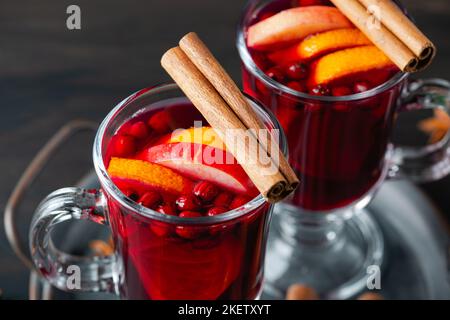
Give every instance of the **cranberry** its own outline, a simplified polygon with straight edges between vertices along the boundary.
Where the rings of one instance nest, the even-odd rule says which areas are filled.
[[[162,199],[161,195],[157,192],[153,191],[149,191],[149,192],[144,193],[138,200],[137,202],[142,205],[148,208],[152,208],[161,203]]]
[[[233,198],[233,195],[229,193],[225,192],[222,192],[216,197],[213,203],[215,206],[220,207],[228,207]]]
[[[206,202],[209,202],[213,200],[217,196],[219,191],[217,187],[211,183],[206,181],[199,181],[195,186],[193,190],[193,192],[197,197]]]
[[[319,84],[320,85],[317,85],[310,90],[310,94],[318,96],[330,96],[331,92],[328,86]]]
[[[150,226],[150,228],[157,236],[164,237],[174,233],[176,228],[168,223],[157,221],[153,221]]]
[[[159,111],[149,118],[148,123],[147,121],[148,126],[158,133],[161,134],[169,132],[171,129],[171,124],[172,120],[170,115],[168,112],[164,111]]]
[[[336,87],[332,88],[332,92],[333,96],[344,96],[351,95],[352,93],[351,89],[345,86],[338,86],[340,87]]]
[[[245,196],[236,196],[233,200],[230,205],[230,209],[235,209],[240,207],[244,205],[250,201],[251,200],[249,197]]]
[[[370,86],[368,82],[362,81],[358,81],[360,82],[356,82],[353,86],[353,92],[356,93],[361,93],[369,90],[370,88]]]
[[[162,222],[155,222],[157,221],[151,223],[150,229],[158,236],[163,237],[167,236],[172,233],[173,229],[174,228],[170,228],[170,226]]]
[[[149,131],[147,125],[142,121],[138,121],[131,126],[129,130],[129,135],[130,135],[136,138],[141,139],[146,138],[149,133]]]
[[[163,236],[167,236],[174,233],[175,231],[175,227],[169,223],[157,221],[152,221],[150,227],[153,232],[157,235],[163,237]],[[164,204],[157,207],[156,211],[160,213],[175,216],[177,215],[176,210],[173,206],[168,204]]]
[[[201,205],[197,198],[195,196],[187,195],[183,195],[176,199],[176,204],[178,208],[180,211],[184,211],[189,210],[189,211],[193,210],[194,211],[200,209]]]
[[[136,142],[134,138],[130,136],[124,135],[118,136],[115,144],[114,155],[121,157],[125,157],[135,153],[136,149]]]
[[[286,74],[290,79],[295,80],[301,80],[305,79],[308,75],[308,70],[306,65],[302,63],[294,63],[290,65],[289,65],[286,70]]]
[[[184,211],[179,214],[179,217],[184,218],[194,218],[201,217],[202,215],[201,213],[193,211]]]
[[[274,80],[280,82],[281,82],[284,80],[284,76],[281,70],[277,67],[273,67],[266,71],[267,76],[268,76]]]
[[[176,228],[176,232],[180,237],[191,240],[197,238],[201,235],[201,228],[197,226],[190,226],[186,225],[184,226],[177,226]],[[186,218],[197,218],[202,216],[200,213],[192,211],[184,211],[180,213],[179,217]]]
[[[210,226],[209,229],[209,231],[210,235],[215,236],[219,234],[229,228],[225,225],[220,223],[219,224]]]
[[[173,205],[169,204],[164,204],[157,207],[156,211],[160,213],[174,216],[178,214],[177,213],[176,209]]]
[[[208,216],[213,216],[217,215],[222,214],[228,211],[228,209],[224,207],[213,207],[209,209],[207,213]]]
[[[301,92],[305,92],[305,86],[298,82],[294,81],[287,83],[287,85],[288,87],[296,91]]]

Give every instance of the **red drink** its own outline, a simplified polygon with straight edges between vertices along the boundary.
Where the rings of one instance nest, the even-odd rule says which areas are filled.
[[[361,198],[382,178],[385,165],[385,156],[397,100],[402,84],[396,86],[394,80],[388,89],[374,95],[373,89],[400,75],[398,68],[337,10],[327,1],[296,1],[279,0],[275,1],[252,1],[247,9],[242,26],[244,31],[237,40],[243,62],[243,80],[244,90],[272,109],[283,127],[288,140],[290,161],[302,181],[292,202],[303,209],[314,211],[326,211],[346,206]],[[285,31],[278,32],[274,25],[287,27]],[[309,34],[300,35],[305,30],[317,30]]]
[[[197,110],[185,99],[175,101],[160,102],[157,108],[140,110],[120,127],[106,147],[105,165],[113,181],[129,199],[166,216],[166,221],[147,218],[141,215],[132,214],[121,206],[110,205],[110,217],[116,248],[120,254],[123,274],[120,286],[121,295],[130,299],[254,299],[259,294],[262,278],[263,249],[270,205],[264,204],[255,207],[248,203],[257,196],[258,192],[241,167],[236,161],[220,164],[207,162],[205,150],[209,149],[215,156],[227,153],[223,146]],[[238,207],[249,212],[234,219],[211,223],[201,217],[218,217]],[[203,127],[191,128],[196,120],[203,121]],[[171,222],[170,218],[178,218],[176,223]],[[199,153],[206,158],[198,160]],[[245,204],[253,208],[241,208]],[[177,128],[187,129],[173,132]]]

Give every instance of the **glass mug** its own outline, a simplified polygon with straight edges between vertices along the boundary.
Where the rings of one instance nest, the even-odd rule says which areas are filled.
[[[32,257],[38,272],[57,288],[67,291],[68,269],[72,265],[80,268],[81,282],[80,291],[100,291],[113,293],[125,299],[256,299],[260,295],[263,276],[263,265],[267,234],[272,208],[260,195],[241,207],[213,217],[187,218],[162,214],[142,206],[128,198],[114,185],[107,173],[104,163],[106,149],[113,135],[123,123],[139,112],[164,109],[168,110],[177,105],[192,109],[188,112],[193,120],[202,117],[175,84],[167,84],[139,91],[124,100],[113,109],[101,124],[95,139],[93,151],[94,166],[101,185],[100,190],[86,190],[78,188],[66,188],[53,192],[39,206],[34,215],[30,231],[30,245]],[[51,230],[61,222],[81,219],[109,226],[115,245],[115,252],[112,256],[87,258],[75,257],[60,251],[51,242]],[[159,235],[151,230],[176,227],[180,226],[208,231],[219,230],[219,232],[204,232],[205,236],[191,240],[178,238],[174,235]],[[281,128],[274,116],[266,112],[253,99],[247,98],[269,130]],[[176,116],[171,120],[176,124],[186,123],[186,117]],[[286,153],[286,144],[282,132],[280,138],[280,148]]]
[[[398,112],[423,108],[449,110],[450,85],[446,81],[437,79],[424,81],[408,82],[408,74],[400,72],[381,85],[365,92],[342,97],[315,96],[294,90],[270,78],[257,65],[246,44],[246,30],[257,18],[268,4],[280,11],[291,7],[293,2],[285,0],[250,0],[243,12],[237,35],[237,46],[242,64],[243,90],[273,111],[282,125],[288,142],[290,163],[302,182],[291,199],[275,208],[274,231],[268,246],[266,273],[268,287],[273,297],[281,298],[290,283],[307,282],[328,298],[349,298],[364,288],[367,266],[382,264],[383,238],[375,222],[361,210],[370,202],[381,183],[388,178],[403,176],[419,181],[437,180],[450,172],[449,155],[449,134],[433,145],[417,148],[394,145],[390,142],[391,132]]]

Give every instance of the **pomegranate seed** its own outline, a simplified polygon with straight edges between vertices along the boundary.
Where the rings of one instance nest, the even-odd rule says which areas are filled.
[[[250,201],[251,200],[249,197],[243,196],[238,196],[234,198],[230,205],[230,209],[235,209],[240,207],[244,205]]]
[[[353,92],[356,93],[361,93],[369,90],[370,88],[370,86],[367,82],[363,81],[359,81],[361,82],[356,82],[353,86]]]
[[[162,134],[165,133],[169,132],[171,129],[171,125],[172,119],[168,112],[164,111],[159,111],[149,118],[148,123],[147,121],[148,126],[158,133]]]
[[[149,132],[147,125],[142,121],[138,121],[131,126],[129,130],[129,135],[139,139],[142,139],[148,136]]]
[[[130,155],[136,152],[136,143],[134,138],[130,136],[124,135],[120,135],[117,139],[115,144],[114,155],[121,157],[129,156]]]
[[[218,207],[228,207],[233,198],[233,195],[229,193],[223,192],[216,197],[214,201],[214,205]]]
[[[161,195],[157,192],[153,191],[150,191],[145,193],[138,199],[138,203],[148,208],[152,208],[157,205],[161,203],[162,199]]]
[[[294,90],[301,92],[305,92],[305,87],[301,83],[294,81],[287,83],[287,85],[288,87]]]
[[[158,236],[162,237],[170,235],[174,233],[175,233],[175,227],[172,225],[168,223],[157,221],[152,221],[150,227],[153,232]],[[176,210],[172,205],[166,204],[165,205],[161,205],[157,207],[156,211],[160,213],[175,216],[177,215]]]
[[[177,226],[176,228],[176,232],[180,237],[191,240],[196,238],[200,236],[201,234],[201,230],[199,227],[193,226]],[[179,217],[186,218],[197,218],[202,216],[200,213],[192,211],[184,211],[180,213]]]
[[[209,209],[207,213],[208,216],[213,216],[217,215],[222,214],[228,211],[228,209],[224,207],[213,207]]]
[[[330,89],[325,85],[321,85],[319,84],[310,90],[310,94],[318,96],[329,96],[331,93]]]
[[[196,197],[187,195],[182,195],[184,196],[180,196],[176,201],[176,204],[179,210],[182,211],[194,211],[200,209],[201,205]]]
[[[211,183],[206,181],[201,181],[196,184],[193,190],[194,195],[195,195],[202,200],[206,202],[209,202],[213,200],[217,196],[219,191],[217,187]]]
[[[350,88],[344,86],[340,86],[338,87],[332,88],[332,92],[333,96],[345,96],[350,95],[352,94],[352,90],[351,92]]]
[[[280,69],[277,67],[273,67],[266,71],[267,76],[268,76],[274,80],[280,82],[281,82],[284,80],[284,76]]]
[[[289,65],[285,71],[287,76],[291,79],[296,80],[300,80],[305,79],[308,75],[308,70],[306,65],[302,63],[296,63]]]

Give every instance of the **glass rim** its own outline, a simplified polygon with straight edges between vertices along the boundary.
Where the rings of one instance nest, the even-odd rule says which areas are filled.
[[[247,47],[245,39],[244,32],[246,25],[246,19],[248,11],[252,9],[251,4],[256,0],[249,0],[245,6],[239,21],[237,33],[236,44],[239,55],[247,70],[248,70],[266,85],[278,91],[287,93],[299,98],[324,102],[344,102],[355,101],[373,97],[378,94],[388,90],[401,82],[408,77],[409,73],[399,71],[387,81],[378,86],[364,92],[360,93],[343,96],[317,96],[292,89],[276,81],[265,74],[255,63]]]
[[[176,89],[182,91],[175,83],[164,83],[140,90],[132,94],[124,99],[111,110],[101,123],[95,137],[93,151],[93,157],[94,167],[103,189],[111,196],[122,206],[129,210],[131,213],[141,217],[162,221],[169,223],[187,225],[209,225],[234,220],[243,216],[266,203],[262,195],[260,194],[244,205],[240,207],[215,216],[205,216],[194,218],[184,218],[163,214],[151,209],[145,207],[133,201],[124,195],[111,179],[108,174],[103,159],[102,147],[106,132],[114,118],[126,108],[127,104],[132,102],[143,95],[149,94],[153,95]],[[260,103],[253,98],[244,93],[247,99],[256,106],[259,113],[268,118],[273,125],[274,129],[278,129],[280,133],[279,144],[285,156],[287,151],[285,136],[277,119],[270,111],[262,107]]]

